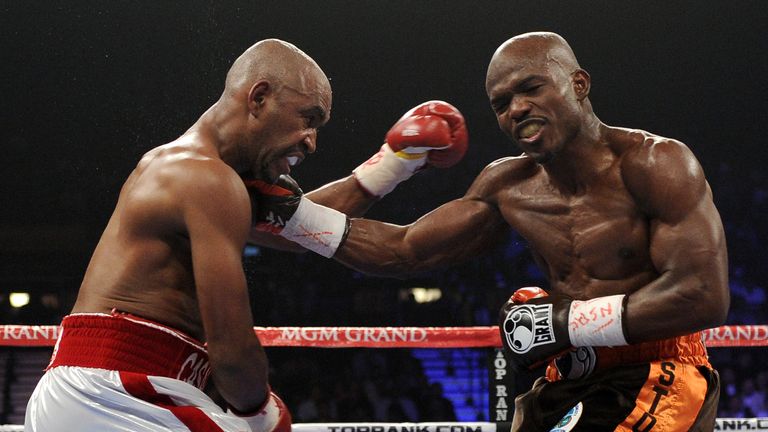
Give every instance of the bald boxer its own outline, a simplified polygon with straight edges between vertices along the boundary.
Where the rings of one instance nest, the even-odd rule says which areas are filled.
[[[268,39],[252,46],[235,61],[227,75],[223,95],[180,138],[147,152],[123,185],[115,209],[90,261],[71,314],[66,317],[49,367],[29,400],[25,421],[26,432],[87,431],[226,431],[283,432],[291,430],[290,413],[278,397],[269,390],[267,358],[254,330],[241,255],[246,241],[259,241],[260,232],[252,233],[252,215],[259,212],[257,197],[274,191],[272,185],[316,149],[317,130],[329,120],[332,92],[326,75],[312,59],[290,43]],[[371,185],[390,190],[420,168],[409,157],[412,152],[425,160],[431,151],[449,155],[463,152],[451,142],[451,129],[440,115],[422,111],[397,122],[380,157],[373,157]],[[377,199],[360,176],[352,175],[309,194],[316,201],[351,214],[361,214]],[[215,401],[203,391],[210,375],[220,398]],[[343,225],[322,234],[335,237],[347,228]]]
[[[517,398],[513,427],[515,431],[548,431],[556,426],[572,431],[712,431],[719,391],[718,376],[709,363],[699,330],[723,324],[729,305],[726,246],[722,224],[702,169],[689,148],[679,141],[640,130],[614,127],[602,123],[593,111],[589,97],[591,76],[581,68],[568,43],[557,34],[540,32],[516,36],[503,43],[493,55],[486,75],[486,90],[501,129],[524,151],[522,155],[500,159],[486,166],[463,197],[443,205],[404,227],[363,219],[352,219],[346,241],[333,252],[336,260],[366,273],[394,277],[452,265],[486,252],[512,229],[524,237],[549,282],[547,292],[535,286],[516,293],[502,309],[500,327],[508,358],[515,370],[524,370],[557,359],[530,391]],[[294,218],[312,218],[297,207]]]

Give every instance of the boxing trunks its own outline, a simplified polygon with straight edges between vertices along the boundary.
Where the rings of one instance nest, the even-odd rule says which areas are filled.
[[[553,362],[547,369],[546,376],[538,379],[530,390],[516,398],[512,430],[529,432],[542,431],[588,431],[647,432],[710,431],[714,429],[719,391],[719,376],[708,362],[706,350],[699,332],[686,336],[620,347],[595,347],[597,363],[593,372],[585,377],[576,379],[562,379]]]
[[[72,314],[63,319],[60,333],[50,364],[29,400],[25,421],[25,432],[79,431],[84,432],[124,431],[139,432],[177,431],[206,432],[230,431],[251,432],[250,428],[245,420],[222,409],[202,391],[211,371],[206,350],[202,344],[174,329],[131,315],[113,312],[112,314]]]

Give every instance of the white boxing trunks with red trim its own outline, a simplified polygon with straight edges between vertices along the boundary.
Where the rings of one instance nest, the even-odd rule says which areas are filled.
[[[26,411],[25,428],[26,432],[89,431],[161,432],[165,431],[216,432],[251,432],[250,428],[244,419],[223,410],[202,391],[210,373],[207,352],[201,343],[178,331],[160,324],[131,315],[113,312],[112,314],[73,314],[64,318],[58,340],[49,366],[30,398]]]

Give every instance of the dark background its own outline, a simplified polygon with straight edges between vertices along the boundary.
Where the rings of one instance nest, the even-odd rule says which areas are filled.
[[[429,99],[445,99],[464,111],[470,133],[470,149],[463,163],[448,170],[423,173],[383,200],[369,215],[394,222],[408,222],[442,202],[460,196],[482,167],[496,158],[518,152],[499,131],[483,89],[487,63],[498,45],[515,34],[537,30],[557,31],[570,42],[583,68],[593,76],[592,101],[597,115],[608,124],[643,129],[682,140],[692,148],[707,172],[725,221],[749,219],[766,224],[764,215],[752,213],[753,184],[764,184],[764,163],[768,157],[764,136],[768,114],[768,4],[764,1],[703,2],[697,1],[444,1],[359,0],[234,2],[230,1],[2,1],[0,10],[0,293],[22,290],[60,293],[65,304],[72,300],[92,250],[116,200],[120,185],[143,153],[182,134],[219,96],[228,66],[246,47],[263,38],[276,37],[296,44],[316,60],[332,81],[334,101],[331,122],[320,132],[318,151],[293,173],[306,191],[347,174],[376,150],[390,124],[413,105]],[[761,277],[766,258],[752,256],[752,272]],[[730,253],[738,255],[740,244],[729,237]],[[764,244],[765,236],[751,240]],[[326,262],[330,270],[340,265]]]

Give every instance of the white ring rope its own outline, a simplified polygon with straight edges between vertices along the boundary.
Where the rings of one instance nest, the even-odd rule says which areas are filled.
[[[291,425],[293,432],[507,432],[511,429],[509,423],[469,422],[440,422],[418,423],[364,423],[299,423]],[[748,419],[728,418],[717,418],[714,431],[768,431],[768,418],[752,418]],[[23,425],[0,425],[0,432],[24,432]]]

